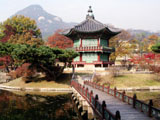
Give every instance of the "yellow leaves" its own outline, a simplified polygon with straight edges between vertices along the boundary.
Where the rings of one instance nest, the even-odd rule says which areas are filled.
[[[14,44],[24,44],[35,45],[33,44],[38,45],[43,45],[44,43],[42,39],[40,38],[34,38],[30,32],[26,32],[25,34],[20,34],[22,35],[18,34],[14,35],[15,36],[12,35],[9,40],[8,42]]]

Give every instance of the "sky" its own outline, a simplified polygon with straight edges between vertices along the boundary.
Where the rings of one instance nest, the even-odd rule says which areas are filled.
[[[9,17],[14,14],[18,11],[30,5],[37,4],[42,6],[44,10],[45,10],[49,13],[62,18],[64,22],[77,22],[77,23],[81,22],[85,19],[87,12],[88,8],[91,4],[95,18],[95,19],[105,24],[110,24],[118,28],[127,29],[142,29],[157,32],[155,31],[160,31],[160,0],[0,0],[0,22],[4,21],[5,20]]]

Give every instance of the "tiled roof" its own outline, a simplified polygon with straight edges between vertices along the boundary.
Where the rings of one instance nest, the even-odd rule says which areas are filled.
[[[87,18],[87,19],[78,25],[74,27],[75,30],[81,32],[92,32],[99,31],[106,28],[107,27],[103,24],[99,22],[92,18]]]
[[[112,28],[108,27],[107,25],[103,24],[100,22],[96,20],[95,19],[95,18],[92,12],[93,12],[91,8],[91,7],[90,5],[88,12],[87,17],[86,15],[86,20],[81,23],[70,29],[68,29],[62,32],[62,34],[67,36],[72,34],[74,32],[72,31],[79,32],[88,33],[92,33],[105,30],[106,31],[110,34],[115,35],[121,32],[119,31],[121,30],[119,30]]]

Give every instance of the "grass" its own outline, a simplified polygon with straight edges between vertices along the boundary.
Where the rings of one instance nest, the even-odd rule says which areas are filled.
[[[7,83],[5,83],[2,85],[17,87],[22,87],[26,88],[24,87],[39,88],[70,88],[70,84],[71,76],[68,72],[68,74],[66,73],[64,74],[59,78],[55,81],[47,81],[44,76],[42,76],[38,78],[34,79],[34,82],[26,83],[24,82],[22,78],[19,78],[11,81]]]
[[[160,108],[160,92],[129,92],[126,94],[132,97],[133,97],[133,94],[136,93],[138,101],[139,100],[141,100],[148,104],[150,99],[154,100],[153,101],[153,106],[158,107],[156,108]]]
[[[143,87],[156,86],[160,86],[160,81],[158,81],[154,79],[155,77],[155,75],[153,74],[128,74],[120,75],[116,77],[112,77],[112,75],[108,74],[110,75],[103,75],[95,77],[95,79],[94,80],[101,84],[108,85],[109,82],[112,88],[114,87],[121,88],[136,87]]]
[[[160,81],[157,81],[153,79],[154,77],[154,75],[152,74],[125,74],[127,75],[122,75],[114,78],[114,82],[112,86],[115,87],[115,86],[119,88],[134,87],[141,87],[156,86],[160,86]]]

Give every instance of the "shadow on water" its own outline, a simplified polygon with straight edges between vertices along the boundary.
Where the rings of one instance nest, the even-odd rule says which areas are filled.
[[[77,113],[74,111],[73,106],[71,102],[71,94],[63,94],[52,96],[46,96],[36,95],[26,94],[25,96],[17,95],[7,91],[1,90],[0,91],[0,120],[79,120],[77,116]]]

